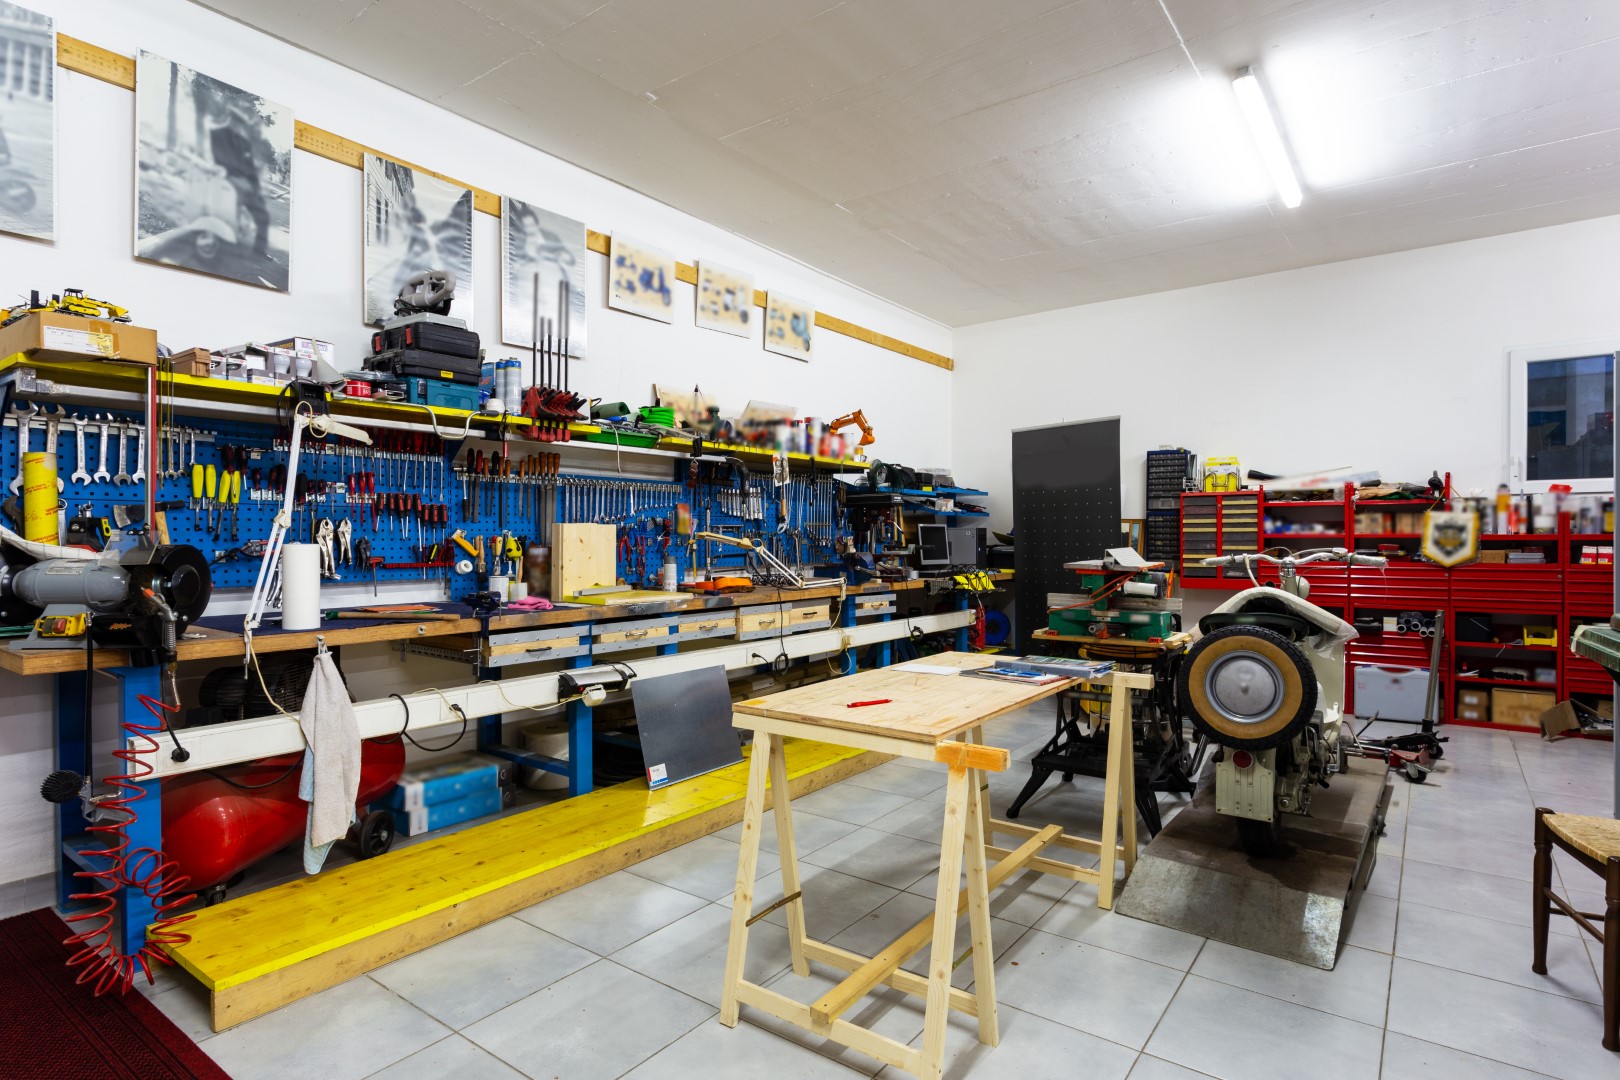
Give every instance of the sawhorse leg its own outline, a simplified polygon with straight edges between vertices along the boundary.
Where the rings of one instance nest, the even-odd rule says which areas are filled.
[[[989,885],[986,849],[991,837],[987,774],[980,770],[969,770],[969,803],[966,826],[966,882],[968,894],[968,909],[974,971],[974,993],[978,1006],[979,1041],[991,1047],[999,1045],[999,1021],[996,1002],[991,917],[988,897]],[[983,728],[972,731],[968,738],[974,743],[983,744]]]
[[[921,1080],[940,1080],[948,1019],[959,889],[969,817],[978,814],[978,799],[973,795],[974,771],[954,764],[949,770],[932,940],[929,956],[925,1017],[921,1051]],[[969,883],[969,906],[973,905],[975,892],[985,888],[984,880]],[[981,1010],[980,1041],[987,1041],[983,1014]],[[995,1023],[991,1016],[989,1038],[996,1038]],[[975,954],[975,973],[977,978],[980,968],[979,957]],[[982,870],[983,850],[980,844],[979,859]]]
[[[746,959],[748,931],[751,923],[765,798],[771,758],[771,737],[756,731],[751,754],[748,786],[746,791],[740,843],[741,848],[735,885],[721,1008],[718,1019],[726,1026],[735,1027],[739,1018],[737,987],[742,978]],[[795,970],[801,961],[799,952],[794,957]],[[777,795],[779,800],[786,799],[783,791]]]
[[[808,976],[809,968],[805,954],[806,928],[805,912],[796,851],[796,841],[791,815],[789,787],[782,736],[770,734],[768,742],[770,788],[772,792],[783,893],[786,903],[792,965],[795,975]],[[755,754],[760,752],[757,736]]]
[[[1130,689],[1116,678],[1112,682],[1109,717],[1107,778],[1105,785],[1098,886],[1098,906],[1111,910],[1116,884],[1116,868],[1119,861],[1118,846],[1123,842],[1125,870],[1127,878],[1136,863],[1136,839],[1135,771],[1130,709]]]

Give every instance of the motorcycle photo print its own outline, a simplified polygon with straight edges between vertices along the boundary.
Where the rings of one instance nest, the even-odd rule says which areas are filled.
[[[53,21],[44,15],[0,1],[0,231],[42,240],[54,240],[54,188],[55,128],[54,95],[55,50]]]
[[[137,124],[135,249],[137,257],[283,292],[289,290],[291,174],[294,125],[291,109],[143,50],[137,58],[136,95]]]

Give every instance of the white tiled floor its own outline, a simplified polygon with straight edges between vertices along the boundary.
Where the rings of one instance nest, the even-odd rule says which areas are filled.
[[[1096,910],[1092,888],[1029,872],[1010,882],[993,901],[1002,1045],[981,1047],[972,1020],[952,1017],[947,1076],[1038,1078],[1070,1074],[1095,1080],[1298,1077],[1439,1080],[1547,1076],[1620,1078],[1620,1056],[1600,1048],[1599,986],[1591,952],[1566,920],[1554,920],[1549,976],[1530,973],[1530,830],[1534,805],[1597,813],[1612,775],[1606,743],[1544,743],[1530,735],[1452,728],[1446,757],[1425,786],[1398,781],[1376,877],[1335,971],[1324,972]],[[208,1033],[205,998],[192,982],[169,975],[147,993],[238,1080],[450,1077],[633,1078],[637,1080],[898,1077],[878,1063],[749,1011],[735,1031],[716,1021],[739,831],[734,829],[707,837],[219,1035]],[[796,802],[812,933],[855,950],[872,950],[929,909],[942,799],[942,773],[896,761]],[[778,912],[754,927],[748,975],[806,1002],[832,985],[829,971],[801,980],[789,972],[785,921]],[[1024,816],[1096,829],[1099,782],[1083,778],[1046,787]],[[921,1038],[921,1002],[887,989],[863,1002],[850,1017],[899,1039]],[[993,739],[1026,760],[1048,733],[1045,710],[1003,720]],[[1561,867],[1583,905],[1601,903],[1596,877],[1567,863]],[[991,783],[993,808],[1003,809],[1024,781],[1017,765]],[[763,854],[760,896],[780,894],[774,856]]]

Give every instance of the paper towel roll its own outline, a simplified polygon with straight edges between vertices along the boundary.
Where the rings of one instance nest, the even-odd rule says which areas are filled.
[[[282,608],[282,628],[288,630],[318,630],[321,625],[320,594],[320,548],[313,544],[287,544],[283,548],[281,566]]]

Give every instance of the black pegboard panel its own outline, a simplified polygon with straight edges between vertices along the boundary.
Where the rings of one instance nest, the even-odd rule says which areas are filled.
[[[1112,418],[1012,432],[1013,486],[1019,652],[1035,652],[1028,634],[1047,625],[1044,616],[1048,592],[1075,592],[1076,579],[1062,564],[1079,559],[1097,557],[1120,542],[1120,435],[1118,418]]]

